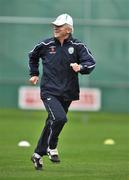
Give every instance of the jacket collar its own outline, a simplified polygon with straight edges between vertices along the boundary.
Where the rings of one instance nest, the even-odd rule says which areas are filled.
[[[64,44],[65,43],[69,42],[72,38],[72,37],[71,33],[68,38],[64,40]],[[60,44],[60,41],[58,39],[54,37],[55,42]]]

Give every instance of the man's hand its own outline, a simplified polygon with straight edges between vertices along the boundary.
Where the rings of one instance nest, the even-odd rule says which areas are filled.
[[[75,72],[79,72],[81,68],[81,66],[79,64],[75,63],[71,63],[70,65]]]
[[[39,79],[39,77],[37,76],[32,76],[29,80],[32,84],[36,85]]]

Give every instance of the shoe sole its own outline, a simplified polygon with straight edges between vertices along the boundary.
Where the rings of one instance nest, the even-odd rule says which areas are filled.
[[[61,162],[59,161],[55,161],[49,158],[51,162],[56,163],[54,164],[59,164]]]
[[[48,155],[48,159],[49,158],[51,162],[56,163],[60,163],[62,161],[58,160],[55,160],[51,159],[50,155]]]

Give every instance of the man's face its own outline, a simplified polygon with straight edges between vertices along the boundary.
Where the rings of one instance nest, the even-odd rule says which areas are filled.
[[[54,37],[56,38],[60,38],[58,39],[62,38],[65,38],[71,31],[71,29],[68,25],[64,24],[66,25],[58,26],[54,25]]]

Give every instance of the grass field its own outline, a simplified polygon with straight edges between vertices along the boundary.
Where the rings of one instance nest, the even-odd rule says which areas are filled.
[[[68,116],[69,120],[62,132],[60,139],[58,148],[60,153],[61,163],[57,165],[51,163],[48,159],[48,157],[44,157],[44,162],[45,166],[43,171],[35,171],[35,170],[30,160],[30,157],[32,153],[44,124],[45,119],[47,116],[46,112],[38,111],[5,110],[0,110],[0,180],[7,179],[7,180],[20,179],[29,180],[33,179],[38,180],[44,179],[45,180],[103,180],[129,180],[129,132],[129,114],[97,113],[90,113],[70,112]],[[31,147],[27,148],[22,148],[17,146],[18,142],[22,140],[26,140],[31,143]],[[103,145],[104,139],[112,138],[116,141],[115,145]]]

